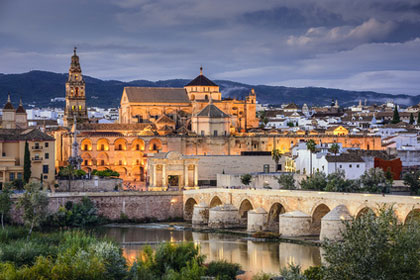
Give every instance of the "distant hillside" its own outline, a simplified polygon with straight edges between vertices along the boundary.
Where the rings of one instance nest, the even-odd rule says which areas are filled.
[[[222,80],[214,80],[220,86],[223,96],[241,99],[245,97],[249,92],[251,88],[255,88],[257,95],[257,100],[263,104],[277,104],[293,102],[299,105],[306,103],[309,105],[325,105],[330,104],[332,99],[338,99],[340,105],[348,106],[357,103],[359,99],[367,100],[369,104],[375,103],[379,104],[391,99],[401,105],[412,105],[420,103],[420,95],[416,96],[402,95],[395,95],[372,92],[349,91],[336,89],[308,87],[309,88],[296,88],[279,86],[251,85]],[[23,99],[25,104],[31,103],[41,107],[48,106],[64,106],[64,102],[56,103],[49,102],[52,98],[65,96],[65,83],[67,79],[67,74],[61,74],[43,71],[32,71],[27,73],[17,74],[0,74],[0,103],[4,104],[8,92],[11,92],[13,101],[16,105],[20,97]],[[168,87],[182,87],[189,82],[189,80],[179,79],[151,82],[146,80],[137,80],[129,82],[124,82],[113,80],[106,81],[87,76],[83,76],[86,82],[86,90],[88,106],[108,107],[116,107],[119,105],[122,92],[124,87],[129,86]]]

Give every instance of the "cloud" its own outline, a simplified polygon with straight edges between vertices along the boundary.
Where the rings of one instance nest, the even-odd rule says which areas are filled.
[[[324,27],[315,27],[309,28],[305,34],[301,36],[290,36],[287,41],[287,45],[294,47],[315,47],[320,45],[324,46],[333,46],[336,50],[339,45],[343,49],[349,49],[361,44],[380,41],[386,38],[395,28],[395,24],[389,21],[387,22],[380,22],[372,18],[355,27],[347,26],[341,26],[328,29]]]

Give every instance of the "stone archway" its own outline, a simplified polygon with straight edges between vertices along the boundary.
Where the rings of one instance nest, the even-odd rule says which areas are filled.
[[[356,216],[356,220],[357,219],[365,215],[370,214],[375,214],[375,213],[372,209],[368,207],[365,207],[361,209],[357,212]]]
[[[321,230],[321,220],[329,211],[330,213],[330,208],[326,205],[322,203],[323,204],[319,204],[313,211],[312,214],[311,233],[314,235],[319,235]]]
[[[284,206],[280,203],[274,203],[270,208],[267,219],[267,229],[273,232],[278,233],[279,231],[279,215],[283,214],[286,212]]]
[[[404,221],[404,224],[409,223],[415,222],[420,223],[420,209],[412,209],[407,215]]]
[[[212,208],[223,204],[221,200],[218,196],[214,196],[216,197],[213,197],[209,204],[210,208]]]
[[[192,219],[194,207],[197,203],[195,199],[191,198],[190,198],[185,202],[184,209],[184,220],[189,221],[193,220]]]
[[[247,226],[248,215],[248,211],[253,210],[254,208],[251,203],[248,199],[244,199],[241,203],[239,209],[239,213],[241,224],[241,226]]]

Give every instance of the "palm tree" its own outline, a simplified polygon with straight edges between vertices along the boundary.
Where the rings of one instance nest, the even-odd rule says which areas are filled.
[[[337,143],[333,143],[330,147],[329,151],[335,155],[333,156],[336,156],[340,149],[339,145]],[[337,172],[337,162],[335,159],[335,172]]]
[[[306,144],[307,148],[310,152],[310,174],[312,177],[312,154],[315,153],[316,149],[316,144],[314,140],[310,139],[311,140],[308,140]]]
[[[279,149],[273,149],[271,153],[273,161],[274,160],[276,164],[275,172],[276,171],[278,171],[278,164],[281,158],[282,154]]]

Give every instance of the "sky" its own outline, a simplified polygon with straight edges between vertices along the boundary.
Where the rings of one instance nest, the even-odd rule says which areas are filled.
[[[0,73],[20,73],[32,70],[42,70],[67,73],[74,45],[78,47],[83,73],[97,78],[127,81],[141,79],[156,81],[177,78],[193,79],[199,72],[199,66],[203,66],[205,75],[211,79],[223,79],[252,84],[280,85],[297,87],[316,86],[354,90],[371,90],[386,93],[420,95],[420,0],[151,0],[0,0]]]

